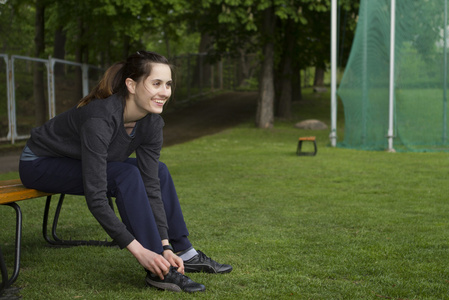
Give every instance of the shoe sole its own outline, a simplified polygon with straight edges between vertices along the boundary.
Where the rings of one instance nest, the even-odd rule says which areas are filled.
[[[218,272],[214,269],[207,265],[202,266],[200,270],[198,270],[198,265],[194,265],[197,267],[193,268],[188,268],[190,267],[185,264],[184,264],[185,272],[190,273],[198,273],[202,272],[212,274],[221,274],[230,273],[232,270],[232,268],[229,269],[221,272]]]
[[[166,283],[155,281],[153,281],[147,277],[145,280],[148,285],[155,287],[159,289],[176,292],[182,292],[182,290],[178,285],[171,283]]]

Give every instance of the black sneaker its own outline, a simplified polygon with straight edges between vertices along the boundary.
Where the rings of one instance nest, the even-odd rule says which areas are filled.
[[[194,292],[205,291],[205,285],[201,284],[195,282],[188,277],[179,273],[175,267],[170,267],[169,273],[164,276],[164,280],[162,280],[156,275],[148,272],[145,280],[148,285],[161,289],[176,292],[182,292],[180,291],[189,292]]]
[[[216,273],[228,273],[232,271],[232,266],[225,264],[221,264],[213,260],[206,255],[202,252],[198,250],[198,255],[196,255],[190,259],[184,262],[185,272],[189,272],[193,273],[197,272]]]

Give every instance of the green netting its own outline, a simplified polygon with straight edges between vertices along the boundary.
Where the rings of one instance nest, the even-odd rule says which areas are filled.
[[[395,40],[394,105],[394,131],[393,148],[397,151],[449,151],[448,133],[447,76],[447,51],[449,32],[447,17],[447,0],[416,0],[410,1],[396,0]],[[344,140],[338,146],[357,149],[376,150],[388,149],[390,64],[390,30],[391,0],[361,0],[358,24],[348,63],[338,90],[338,94],[344,104],[345,121]]]

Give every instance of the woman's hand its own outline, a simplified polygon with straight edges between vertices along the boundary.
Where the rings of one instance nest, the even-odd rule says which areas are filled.
[[[160,255],[143,247],[137,240],[133,240],[126,248],[135,256],[138,261],[144,268],[157,275],[163,280],[165,275],[169,272],[170,263],[167,259]],[[182,264],[182,258],[181,261]]]
[[[163,255],[167,261],[171,264],[171,266],[177,267],[177,271],[182,274],[184,274],[184,266],[183,261],[180,257],[175,254],[170,250],[165,250],[163,253]]]

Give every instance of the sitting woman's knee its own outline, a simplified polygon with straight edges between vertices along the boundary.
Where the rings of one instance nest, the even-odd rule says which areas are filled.
[[[124,164],[121,166],[122,168],[120,172],[120,177],[123,177],[131,179],[133,178],[137,178],[141,177],[141,174],[138,167],[134,165],[130,164]]]
[[[168,172],[168,169],[165,163],[159,161],[159,166],[158,170],[159,174],[159,177],[165,176]]]

